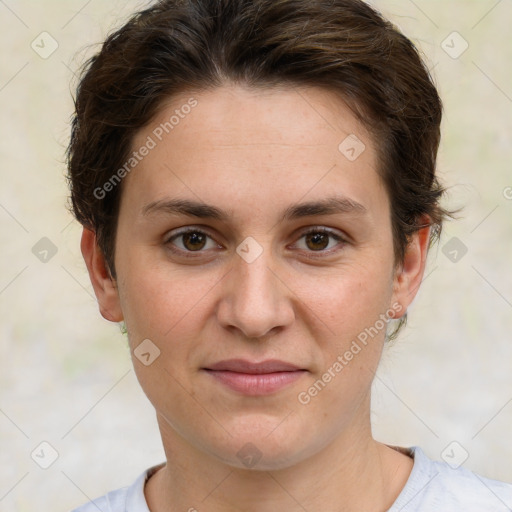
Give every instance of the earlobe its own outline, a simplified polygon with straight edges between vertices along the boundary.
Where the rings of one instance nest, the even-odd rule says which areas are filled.
[[[420,220],[423,227],[411,235],[410,241],[406,249],[403,262],[397,270],[394,277],[393,291],[393,298],[394,302],[398,302],[402,307],[401,311],[403,315],[416,296],[423,278],[425,269],[431,230],[430,221],[427,215]]]
[[[99,305],[100,312],[105,319],[114,322],[119,322],[123,320],[123,316],[120,304],[117,286],[115,280],[110,276],[104,255],[98,245],[95,232],[89,229],[84,227],[81,240],[81,249],[89,274],[90,279]]]

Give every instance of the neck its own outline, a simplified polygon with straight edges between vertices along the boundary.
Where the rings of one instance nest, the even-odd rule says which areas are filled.
[[[274,512],[281,509],[292,512],[308,510],[328,510],[338,512],[353,512],[363,510],[379,512],[389,509],[406,483],[413,466],[413,459],[373,439],[369,420],[357,424],[320,450],[290,467],[266,470],[242,469],[227,464],[193,446],[182,437],[162,418],[158,417],[159,425],[168,463],[147,482],[145,490],[146,498],[151,512],[199,511],[212,512]]]

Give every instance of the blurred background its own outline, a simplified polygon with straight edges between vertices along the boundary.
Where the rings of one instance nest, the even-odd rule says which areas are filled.
[[[108,323],[100,315],[79,248],[81,228],[67,210],[64,152],[68,140],[75,72],[111,30],[121,25],[130,13],[148,3],[139,1],[58,0],[0,0],[0,44],[3,49],[0,67],[0,226],[2,237],[0,261],[0,511],[69,510],[112,489],[130,484],[145,468],[165,460],[153,409],[135,379],[126,340],[117,325]],[[421,49],[435,78],[445,105],[439,175],[449,191],[444,204],[450,208],[464,206],[461,219],[446,224],[440,243],[432,249],[422,287],[409,312],[409,323],[394,344],[386,349],[374,385],[372,418],[375,437],[382,442],[403,446],[420,445],[431,459],[449,459],[487,477],[512,482],[512,271],[512,46],[510,42],[511,2],[495,0],[378,0],[371,2],[402,29]]]

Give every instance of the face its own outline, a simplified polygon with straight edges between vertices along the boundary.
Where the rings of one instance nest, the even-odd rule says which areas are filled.
[[[381,355],[388,318],[403,316],[423,273],[426,236],[415,238],[402,269],[394,269],[389,197],[376,171],[376,150],[369,134],[337,96],[318,88],[254,90],[233,86],[173,98],[135,139],[132,148],[150,147],[124,179],[116,243],[116,287],[94,285],[105,317],[126,322],[136,373],[142,388],[156,409],[163,437],[171,443],[178,438],[199,451],[234,466],[245,467],[241,455],[252,451],[260,456],[259,468],[284,468],[300,462],[338,439],[369,435],[369,391]],[[296,366],[300,371],[253,376],[210,370],[216,363],[239,358],[254,363],[275,359]]]

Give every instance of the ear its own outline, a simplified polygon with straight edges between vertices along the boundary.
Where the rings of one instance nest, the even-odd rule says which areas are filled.
[[[119,322],[123,320],[118,291],[115,280],[110,275],[107,266],[105,258],[97,243],[96,233],[93,231],[84,227],[81,239],[81,249],[89,274],[94,291],[98,301],[100,312],[105,319],[114,322]]]
[[[403,313],[394,317],[399,318],[405,314],[409,305],[412,303],[417,293],[423,278],[426,262],[431,230],[429,216],[423,216],[420,220],[423,227],[411,235],[410,241],[406,249],[403,263],[399,265],[394,275],[393,298],[393,303],[398,302],[402,307],[401,311]]]

